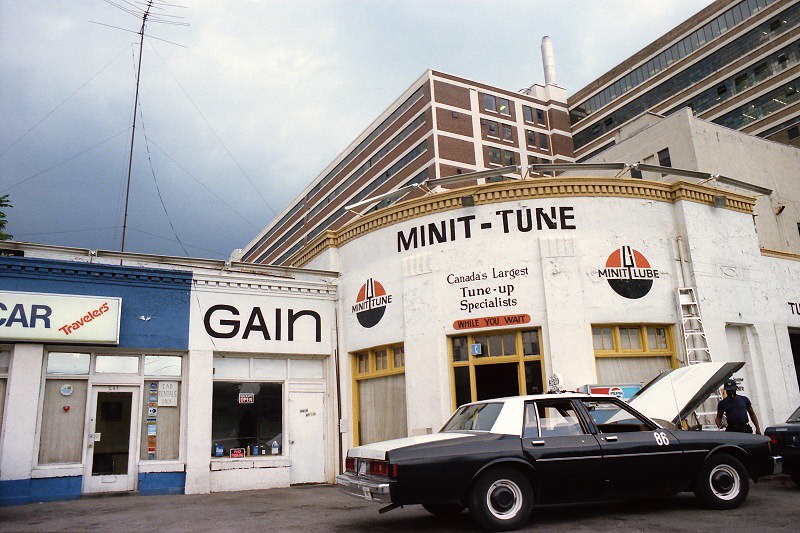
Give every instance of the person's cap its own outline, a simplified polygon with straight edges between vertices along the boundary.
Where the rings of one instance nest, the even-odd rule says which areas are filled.
[[[724,390],[729,391],[736,391],[737,389],[737,384],[736,380],[732,379],[729,379],[724,382],[724,387],[723,385]]]

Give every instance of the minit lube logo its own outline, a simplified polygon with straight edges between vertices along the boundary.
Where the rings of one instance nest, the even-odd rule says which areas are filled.
[[[366,328],[371,328],[378,324],[384,315],[387,307],[392,301],[392,295],[388,294],[383,286],[377,281],[370,277],[361,287],[356,298],[356,302],[352,307],[352,311],[356,316],[359,323]]]
[[[655,279],[659,278],[659,271],[653,268],[643,254],[629,246],[623,245],[608,257],[604,269],[598,270],[598,275],[608,281],[610,287],[619,295],[629,299],[639,299],[648,294],[652,287]]]

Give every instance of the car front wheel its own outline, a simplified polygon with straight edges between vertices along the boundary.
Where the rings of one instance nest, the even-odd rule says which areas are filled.
[[[524,525],[529,519],[533,506],[533,491],[530,484],[524,475],[516,469],[506,467],[501,467],[488,470],[479,476],[472,488],[469,498],[469,509],[475,520],[484,528],[490,531],[506,531],[516,529]]]
[[[696,496],[708,507],[714,509],[732,509],[738,507],[747,497],[749,490],[749,481],[746,470],[740,461],[731,455],[723,454],[717,454],[707,460],[700,472],[695,491]]]

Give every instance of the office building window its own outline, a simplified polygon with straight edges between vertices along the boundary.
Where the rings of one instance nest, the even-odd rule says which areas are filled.
[[[543,133],[539,133],[539,140],[540,148],[544,150],[549,150],[548,137],[547,135]]]
[[[482,94],[483,107],[485,111],[497,112],[497,102],[495,96],[487,94]]]
[[[501,127],[502,139],[508,141],[513,141],[513,131],[511,126],[506,124],[502,124]]]
[[[515,153],[513,152],[508,151],[504,150],[503,153],[503,164],[506,166],[511,166],[516,164],[516,160]]]
[[[789,140],[797,139],[800,135],[800,128],[796,125],[791,127],[787,130]]]
[[[666,167],[671,167],[671,161],[669,149],[665,148],[657,153],[658,157],[659,165]]]
[[[536,147],[536,132],[530,130],[526,130],[526,133],[527,145],[531,147]]]
[[[511,115],[510,104],[509,100],[504,98],[499,97],[497,98],[498,104],[498,110],[500,114],[509,116]]]
[[[488,150],[490,163],[501,164],[502,159],[501,158],[501,150],[497,148],[493,147],[489,147]]]
[[[546,123],[545,118],[545,116],[543,110],[539,109],[536,110],[538,124],[539,123],[543,125]]]
[[[530,123],[535,123],[533,109],[529,106],[523,106],[523,117],[525,122]]]
[[[491,137],[499,137],[499,125],[497,122],[485,119],[481,119],[481,124],[486,136]]]

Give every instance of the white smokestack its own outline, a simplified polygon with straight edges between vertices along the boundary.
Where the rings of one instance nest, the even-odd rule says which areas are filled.
[[[549,36],[543,36],[541,43],[541,51],[546,85],[556,85],[556,75],[552,41]]]

